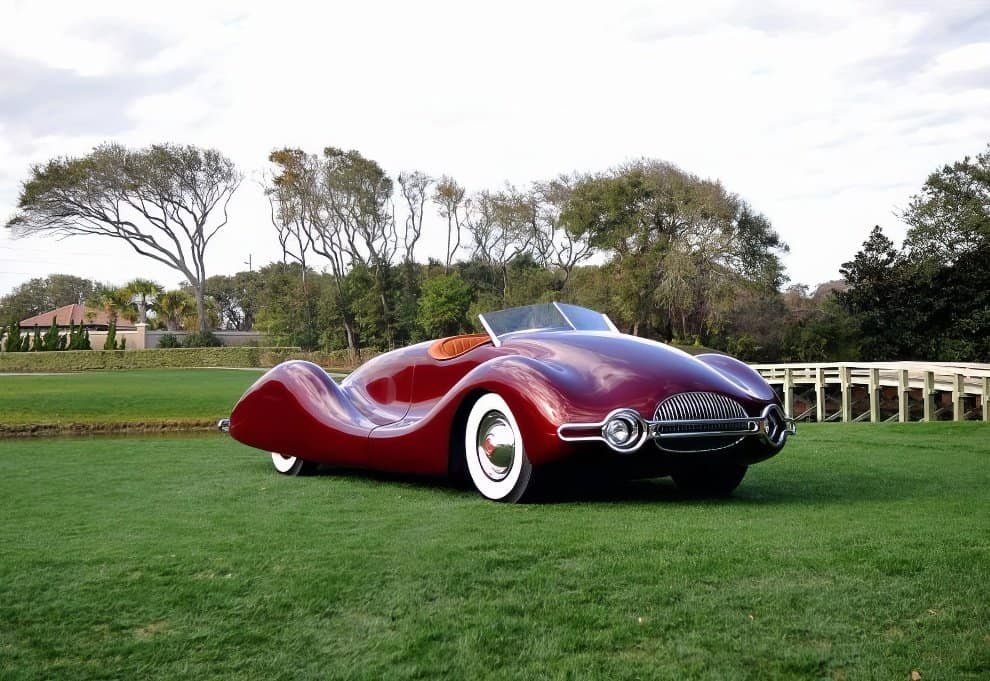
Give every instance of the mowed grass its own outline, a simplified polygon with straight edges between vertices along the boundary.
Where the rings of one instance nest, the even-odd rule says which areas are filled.
[[[260,370],[198,369],[171,369],[72,373],[53,375],[0,375],[0,424],[16,425],[20,424],[152,422],[197,419],[215,419],[228,415],[235,402],[248,387],[263,374]]]
[[[780,457],[754,467],[732,500],[702,501],[683,498],[668,480],[632,483],[564,502],[513,506],[490,503],[471,493],[421,481],[350,475],[287,479],[272,472],[265,456],[222,436],[0,441],[0,495],[6,513],[0,528],[0,678],[151,678],[378,678],[905,679],[917,669],[925,680],[990,678],[990,427],[967,424],[805,425]]]

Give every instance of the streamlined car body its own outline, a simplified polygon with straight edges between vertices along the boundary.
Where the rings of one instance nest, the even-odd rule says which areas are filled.
[[[748,466],[778,453],[795,427],[785,416],[775,392],[752,368],[720,353],[693,356],[664,344],[620,333],[605,315],[572,305],[551,302],[480,315],[486,333],[438,339],[397,350],[373,358],[337,384],[320,366],[304,361],[285,362],[270,370],[247,391],[221,426],[240,442],[270,453],[276,470],[289,475],[307,474],[318,464],[390,472],[431,475],[466,474],[480,493],[492,500],[517,501],[530,489],[535,469],[551,475],[558,464],[635,477],[673,476],[679,486],[697,492],[726,495],[739,484]]]

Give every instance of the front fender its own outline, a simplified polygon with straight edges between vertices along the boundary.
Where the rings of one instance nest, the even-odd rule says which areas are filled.
[[[712,367],[724,376],[738,385],[751,396],[764,401],[771,401],[779,404],[779,398],[762,376],[750,366],[739,360],[730,356],[715,353],[697,354],[696,359]]]
[[[463,382],[475,392],[496,392],[504,399],[513,413],[522,433],[528,457],[535,466],[548,463],[567,455],[573,447],[560,439],[557,434],[558,426],[574,418],[575,407],[572,395],[579,394],[580,386],[576,384],[574,376],[564,368],[552,363],[521,356],[508,356],[494,359],[474,369]]]
[[[375,428],[369,438],[369,460],[375,461],[375,466],[384,470],[440,475],[447,473],[451,454],[458,454],[463,441],[462,424],[457,420],[466,414],[466,407],[481,394],[489,392],[499,393],[511,409],[523,435],[527,454],[534,466],[561,458],[570,451],[570,445],[557,438],[556,429],[568,412],[569,402],[566,388],[561,388],[559,371],[547,363],[520,356],[503,356],[494,358],[474,368],[452,387],[442,399],[426,408],[413,404],[405,420]]]

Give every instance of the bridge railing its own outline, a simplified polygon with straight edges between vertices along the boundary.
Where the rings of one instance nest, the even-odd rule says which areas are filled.
[[[958,421],[974,419],[990,422],[990,364],[910,362],[867,363],[824,363],[751,364],[781,394],[787,415],[800,420],[831,421],[931,421],[949,418]]]

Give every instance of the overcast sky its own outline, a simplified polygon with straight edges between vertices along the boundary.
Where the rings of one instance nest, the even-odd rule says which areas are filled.
[[[983,2],[619,2],[389,2],[256,3],[27,2],[0,0],[0,220],[10,216],[29,166],[58,155],[76,155],[107,139],[137,146],[163,141],[215,146],[233,158],[249,177],[232,206],[232,221],[206,254],[209,274],[229,273],[275,260],[279,253],[256,179],[273,147],[296,146],[318,153],[326,145],[357,149],[394,175],[410,168],[454,176],[471,190],[526,183],[570,171],[595,171],[642,156],[663,159],[704,177],[717,178],[767,216],[792,249],[785,260],[791,280],[813,285],[834,278],[876,223],[898,240],[905,230],[895,214],[938,165],[981,152],[990,140],[990,4]],[[62,271],[119,285],[140,274],[174,287],[182,277],[112,241],[83,236],[59,242],[36,238],[13,241],[4,229],[0,235],[0,296],[31,277]]]

